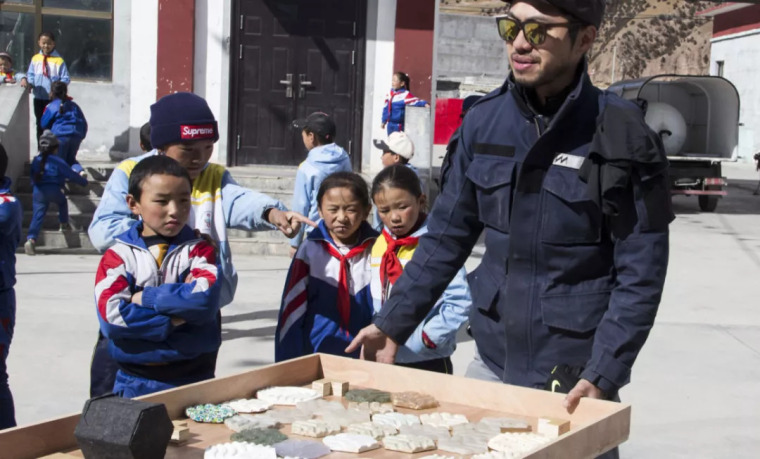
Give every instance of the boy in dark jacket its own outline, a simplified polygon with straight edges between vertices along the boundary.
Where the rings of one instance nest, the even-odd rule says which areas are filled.
[[[12,338],[15,321],[15,295],[14,286],[16,281],[15,276],[15,252],[20,240],[22,211],[20,203],[10,192],[11,180],[5,176],[8,160],[5,149],[0,143],[0,261],[0,316],[0,430],[16,426],[13,399],[9,386],[6,363]]]
[[[113,392],[127,399],[213,378],[215,372],[216,354],[221,344],[219,284],[215,249],[211,244],[200,238],[186,224],[190,215],[191,180],[186,170],[176,161],[166,156],[151,156],[137,164],[130,175],[127,202],[133,214],[140,217],[141,221],[116,238],[116,243],[105,252],[96,275],[95,298],[101,331],[110,341],[109,352],[119,366]]]

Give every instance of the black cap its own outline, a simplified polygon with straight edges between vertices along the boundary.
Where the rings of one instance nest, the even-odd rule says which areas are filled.
[[[300,119],[294,120],[292,124],[294,128],[301,130],[307,130],[333,142],[336,132],[336,125],[330,116],[322,112],[314,112],[304,119]]]
[[[39,138],[38,143],[40,150],[44,150],[49,151],[59,146],[59,141],[56,137],[51,130],[44,130]]]
[[[545,2],[561,10],[565,13],[577,19],[586,24],[593,25],[598,28],[601,26],[606,4],[606,0],[542,0]],[[515,0],[501,0],[507,3],[512,4]]]

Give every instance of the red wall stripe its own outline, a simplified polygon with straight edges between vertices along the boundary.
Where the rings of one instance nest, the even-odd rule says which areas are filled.
[[[405,0],[397,2],[394,56],[394,72],[402,71],[410,75],[411,82],[411,92],[416,96],[429,102],[432,100],[433,49],[436,0]],[[387,85],[390,89],[390,80]]]
[[[159,0],[158,23],[157,74],[157,99],[168,94],[184,91],[193,92],[195,4],[195,0]]]
[[[756,29],[760,29],[760,5],[752,5],[752,6],[738,10],[715,16],[713,26],[713,38],[724,36]]]

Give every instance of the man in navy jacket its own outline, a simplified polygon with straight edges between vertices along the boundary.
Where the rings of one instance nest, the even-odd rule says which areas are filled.
[[[629,382],[631,368],[652,327],[660,300],[668,262],[668,225],[672,219],[666,161],[659,138],[646,126],[640,107],[593,87],[587,73],[585,56],[594,41],[603,16],[604,1],[516,0],[505,17],[497,18],[500,34],[506,41],[512,71],[504,85],[475,104],[464,119],[460,141],[452,159],[447,186],[433,208],[427,233],[374,323],[362,331],[351,346],[364,345],[364,357],[392,363],[398,344],[405,342],[467,258],[484,230],[486,250],[481,264],[469,277],[474,306],[470,322],[478,353],[467,372],[469,376],[538,388],[544,387],[554,367],[562,365],[578,368],[579,380],[565,399],[565,407],[572,413],[582,397],[615,398],[619,389]]]

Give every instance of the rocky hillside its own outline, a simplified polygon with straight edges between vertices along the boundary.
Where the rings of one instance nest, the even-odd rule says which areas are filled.
[[[695,15],[716,2],[673,0],[609,0],[605,21],[597,44],[590,54],[590,73],[597,84],[605,87],[614,81],[648,76],[662,73],[705,74],[709,72],[709,41],[712,30],[712,21]],[[440,12],[454,14],[497,15],[506,12],[505,4],[497,0],[440,0]]]

